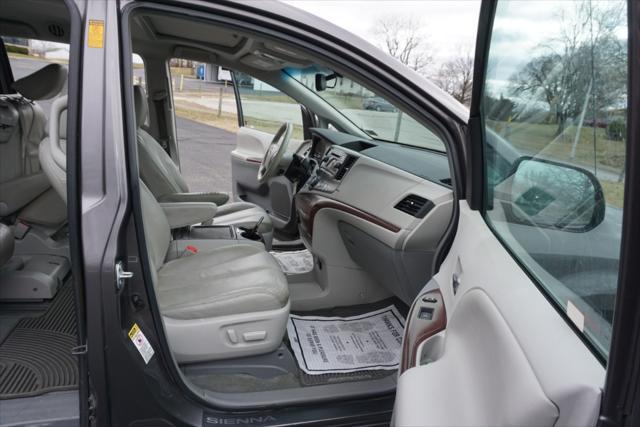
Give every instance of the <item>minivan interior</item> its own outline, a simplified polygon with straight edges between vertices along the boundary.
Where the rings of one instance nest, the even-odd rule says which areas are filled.
[[[528,2],[488,0],[481,3],[473,68],[465,58],[474,81],[469,109],[419,73],[344,28],[282,1],[3,0],[0,10],[0,425],[126,425],[139,427],[185,425],[564,425],[636,424],[637,354],[633,350],[638,334],[635,223],[636,139],[637,57],[639,7],[634,1]],[[421,8],[411,3],[403,12],[408,16]]]
[[[212,401],[239,408],[316,401],[393,391],[398,370],[374,369],[316,375],[307,373],[297,360],[287,328],[289,316],[319,316],[330,318],[361,315],[392,305],[404,317],[413,299],[432,276],[436,252],[452,217],[453,194],[445,144],[433,130],[408,117],[400,137],[384,139],[344,110],[340,103],[355,98],[331,88],[332,77],[368,93],[374,92],[335,66],[291,46],[229,27],[167,13],[135,11],[130,23],[132,52],[143,58],[146,88],[134,85],[138,164],[144,229],[158,303],[172,352],[186,379]],[[241,118],[231,161],[234,201],[226,201],[217,193],[190,193],[175,160],[180,138],[175,126],[175,89],[167,63],[174,57],[219,65],[251,81],[260,81],[294,100],[304,117],[303,123],[280,122],[269,132],[250,125]],[[280,255],[306,250],[313,260],[309,271],[284,274],[277,260]],[[316,79],[330,80],[325,91],[315,85]],[[270,107],[287,109],[291,105],[272,103]]]
[[[239,409],[349,398],[394,392],[401,349],[377,352],[369,368],[319,374],[303,366],[291,340],[291,317],[322,319],[353,318],[391,307],[401,329],[412,301],[433,275],[439,246],[453,217],[453,190],[445,142],[436,128],[423,125],[396,107],[382,113],[355,105],[365,92],[367,98],[380,98],[384,93],[323,58],[311,57],[300,48],[224,25],[169,13],[137,9],[128,24],[131,51],[144,61],[145,83],[129,86],[134,103],[136,136],[133,161],[138,174],[145,244],[156,298],[170,348],[188,387],[215,404]],[[18,411],[14,403],[37,396],[61,400],[70,411],[77,399],[78,370],[74,355],[76,324],[65,203],[67,199],[67,69],[64,63],[52,63],[12,82],[0,96],[0,282],[0,409]],[[193,192],[182,175],[178,149],[181,142],[176,129],[175,91],[168,62],[175,58],[216,65],[258,81],[294,100],[293,109],[301,115],[300,124],[283,121],[268,132],[248,125],[241,113],[231,163],[233,195],[217,191]],[[67,43],[70,22],[62,2],[45,14],[25,9],[30,1],[4,8],[0,17],[1,35]],[[278,260],[285,256],[307,256],[308,269],[291,272]],[[360,90],[360,98],[336,90],[336,84]],[[274,103],[265,108],[292,109],[292,105]],[[346,353],[342,359],[355,361],[359,355]],[[384,122],[376,132],[368,122]]]
[[[59,176],[60,181],[52,181],[47,173],[47,162],[65,162],[65,156],[49,152],[48,137],[54,133],[64,145],[65,127],[49,120],[51,106],[67,94],[68,67],[65,61],[52,58],[13,60],[25,56],[27,44],[50,43],[68,51],[70,21],[68,10],[62,1],[43,6],[40,2],[13,2],[4,5],[0,14],[0,54],[3,64],[0,81],[0,414],[0,423],[7,425],[26,417],[35,421],[47,412],[50,417],[70,420],[77,419],[79,372],[75,353],[78,339],[75,296],[72,276],[66,204],[57,185],[65,186],[66,175]],[[7,50],[12,52],[12,59],[8,60]],[[45,409],[37,409],[37,405],[44,405]]]

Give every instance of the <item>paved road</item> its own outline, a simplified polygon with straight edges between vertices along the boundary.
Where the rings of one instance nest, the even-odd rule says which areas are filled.
[[[178,135],[181,164],[181,171],[189,186],[191,191],[216,191],[232,193],[231,179],[231,151],[235,148],[236,137],[234,133],[186,119],[177,117],[176,122]]]

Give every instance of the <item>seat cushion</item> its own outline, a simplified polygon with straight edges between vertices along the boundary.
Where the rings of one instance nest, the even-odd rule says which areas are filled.
[[[246,227],[253,227],[262,217],[264,219],[258,231],[261,233],[268,233],[272,231],[273,227],[269,216],[265,210],[258,206],[247,202],[234,202],[219,206],[213,221],[213,225],[232,225]]]
[[[275,259],[262,248],[252,245],[237,245],[216,249],[207,253],[200,253],[176,259],[165,264],[158,271],[158,284],[157,289],[159,305],[163,315],[177,319],[196,319],[280,309],[287,305],[289,293],[286,279]]]

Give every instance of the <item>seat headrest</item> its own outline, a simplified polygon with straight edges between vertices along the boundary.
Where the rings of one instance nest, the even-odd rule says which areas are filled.
[[[25,97],[31,100],[45,100],[53,98],[63,90],[67,82],[68,73],[67,68],[59,64],[52,63],[31,74],[24,77],[16,81],[12,84],[12,88]]]
[[[148,109],[147,98],[144,90],[142,86],[138,85],[134,85],[134,98],[136,121],[136,127],[140,128],[146,121],[148,113]]]

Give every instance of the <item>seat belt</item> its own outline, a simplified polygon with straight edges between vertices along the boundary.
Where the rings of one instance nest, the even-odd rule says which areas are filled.
[[[157,123],[158,129],[158,141],[165,151],[170,154],[168,148],[168,136],[167,129],[166,112],[165,107],[167,96],[167,91],[159,91],[154,93],[153,97],[153,101],[156,114]]]
[[[37,172],[37,163],[34,165],[34,159],[37,155],[37,143],[35,150],[30,137],[33,130],[35,118],[35,113],[32,102],[23,97],[19,97],[16,102],[19,115],[19,120],[21,131],[21,139],[20,137],[22,167],[21,173],[26,176]]]

